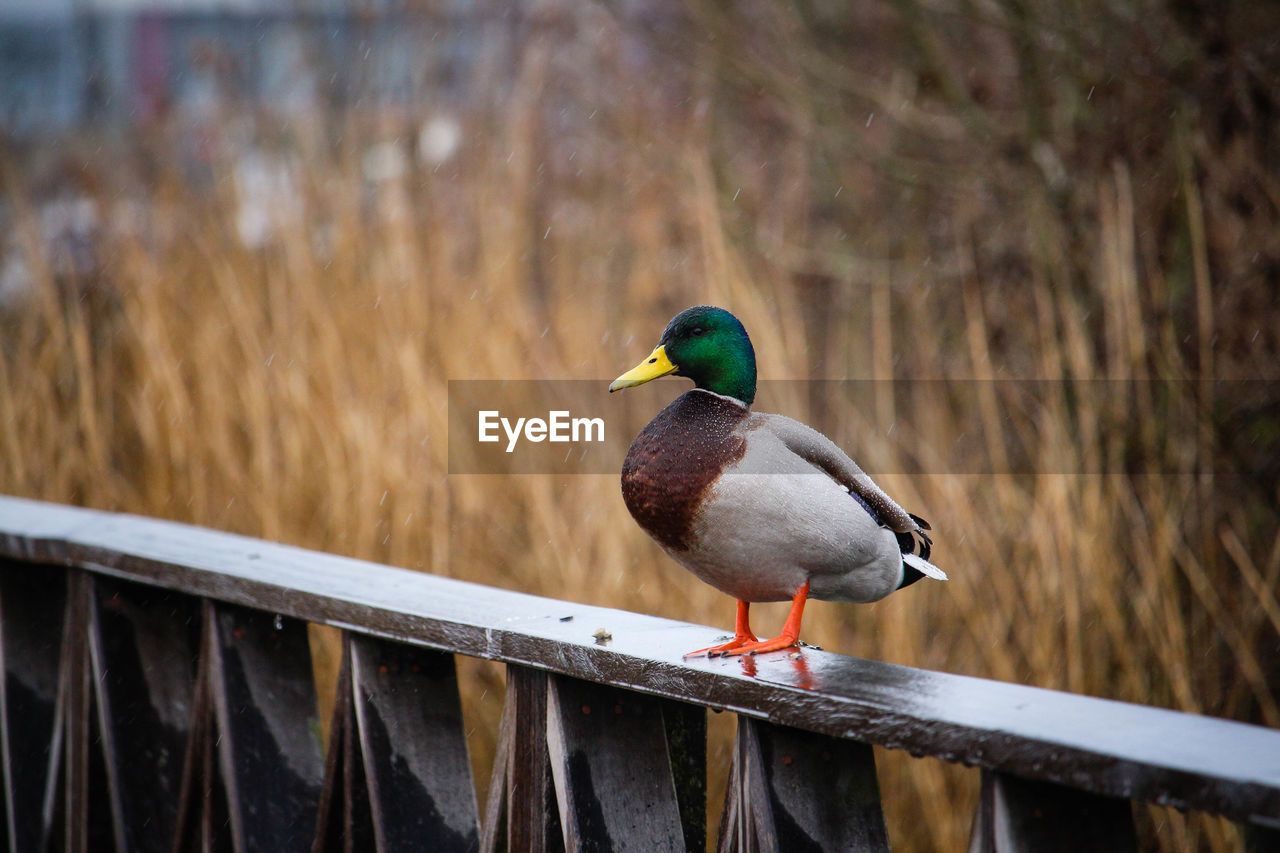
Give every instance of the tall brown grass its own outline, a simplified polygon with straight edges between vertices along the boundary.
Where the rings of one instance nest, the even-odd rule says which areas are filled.
[[[872,606],[816,604],[806,618],[806,640],[848,654],[1279,725],[1275,646],[1280,635],[1280,549],[1274,492],[1224,451],[1231,439],[1192,379],[1242,375],[1274,356],[1272,331],[1222,373],[1214,338],[1251,321],[1247,312],[1217,313],[1223,283],[1213,277],[1215,209],[1203,196],[1206,142],[1192,127],[1181,173],[1167,173],[1182,216],[1160,227],[1183,248],[1153,267],[1151,223],[1124,155],[1080,173],[1068,197],[1036,190],[1005,216],[969,161],[943,207],[889,205],[875,159],[895,142],[846,131],[871,153],[826,163],[820,127],[792,127],[804,89],[769,100],[770,60],[755,57],[762,111],[775,137],[735,137],[717,123],[750,124],[732,74],[697,47],[689,102],[624,87],[627,71],[611,63],[622,25],[608,16],[594,25],[592,61],[616,86],[616,99],[566,73],[545,40],[530,40],[503,100],[461,112],[466,143],[436,169],[413,161],[409,116],[350,117],[337,144],[302,125],[279,151],[300,201],[264,247],[241,240],[233,153],[196,181],[166,160],[167,139],[102,162],[101,139],[63,141],[57,160],[30,150],[6,156],[3,192],[31,288],[0,317],[0,491],[170,518],[550,596],[728,625],[732,603],[675,567],[628,519],[614,477],[448,476],[446,380],[464,378],[611,378],[644,353],[672,312],[695,302],[730,306],[753,334],[763,378],[881,379],[862,407],[783,389],[769,405],[823,424],[901,503],[931,519],[949,584],[921,584]],[[892,840],[903,850],[959,849],[968,837],[977,772],[882,752],[881,777]],[[94,273],[70,275],[40,230],[41,188],[81,161],[94,177],[79,184],[104,219]],[[1139,808],[1143,840],[1167,850],[1238,848],[1237,829],[1219,819]],[[466,686],[477,764],[488,762],[502,686],[495,668],[468,664]],[[917,103],[879,121],[961,135],[983,115],[920,112]],[[390,143],[411,155],[403,175],[371,181],[361,159],[372,143]],[[1012,411],[997,381],[1012,378],[1050,380],[1034,411]],[[711,767],[723,776],[730,727],[715,719]],[[970,379],[959,401],[911,379]],[[568,92],[581,112],[565,131],[552,108]],[[145,181],[130,164],[136,150],[162,152]],[[945,209],[949,224],[916,226]]]

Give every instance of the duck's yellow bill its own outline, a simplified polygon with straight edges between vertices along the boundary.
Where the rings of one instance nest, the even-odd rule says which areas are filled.
[[[658,345],[648,357],[635,367],[615,379],[608,388],[610,392],[639,385],[672,373],[678,369],[667,357],[664,346]]]

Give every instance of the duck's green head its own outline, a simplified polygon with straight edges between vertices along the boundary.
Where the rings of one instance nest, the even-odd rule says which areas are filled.
[[[615,379],[608,390],[613,391],[635,386],[672,373],[693,380],[696,387],[735,398],[749,404],[754,400],[756,388],[756,366],[754,350],[747,333],[740,321],[725,309],[709,306],[697,306],[685,310],[675,316],[666,327],[658,345],[649,356],[633,369]]]

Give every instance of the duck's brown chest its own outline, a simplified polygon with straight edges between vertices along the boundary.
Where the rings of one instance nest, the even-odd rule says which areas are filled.
[[[621,482],[624,500],[630,512],[643,529],[666,548],[686,551],[702,500],[723,471],[741,458],[745,450],[745,441],[739,428],[750,413],[746,407],[720,396],[695,389],[676,399],[653,419],[640,433],[631,445],[623,466]]]

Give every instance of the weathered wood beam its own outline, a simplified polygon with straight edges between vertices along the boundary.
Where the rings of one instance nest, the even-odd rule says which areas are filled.
[[[182,770],[173,847],[174,853],[208,853],[233,849],[224,786],[219,773],[216,752],[217,735],[211,695],[211,679],[213,631],[213,603],[205,600],[201,605],[201,622],[197,671],[191,703],[189,734]]]
[[[968,853],[1072,853],[1085,850],[1101,853],[1129,853],[1137,848],[1130,801],[1098,796],[1051,783],[1021,779],[1005,774],[983,771],[980,799]]]
[[[53,821],[53,844],[66,853],[88,853],[91,828],[98,830],[95,835],[102,836],[101,827],[91,821],[101,813],[93,809],[90,787],[90,746],[92,741],[91,682],[88,648],[88,614],[93,578],[86,572],[74,572],[69,579],[59,682],[59,709],[54,718],[61,721],[60,743],[55,743],[53,756],[61,752],[60,785],[51,790],[55,800],[52,811],[62,819]]]
[[[705,850],[707,836],[706,814],[707,800],[707,710],[699,706],[671,700],[662,700],[661,706],[669,756],[684,833],[685,847],[692,852]]]
[[[872,747],[852,740],[837,739],[740,717],[718,851],[777,853],[802,850],[888,851],[889,845],[881,805]]]
[[[54,749],[58,695],[58,675],[66,597],[65,577],[51,575],[46,571],[32,571],[0,559],[0,746],[4,791],[4,847],[17,853],[32,853],[46,849],[44,840],[52,830],[52,813],[46,810],[46,792],[55,773],[50,761],[60,761]]]
[[[508,665],[505,698],[491,783],[489,787],[480,851],[563,850],[563,837],[556,802],[547,745],[547,710],[548,678],[546,672]]]
[[[178,594],[104,578],[96,580],[90,604],[89,640],[103,760],[117,850],[170,853],[175,833],[184,757],[189,739],[200,631],[201,610],[198,601]]]
[[[190,731],[180,786],[175,851],[233,850],[237,853],[261,850],[310,851],[316,830],[324,768],[320,747],[316,699],[306,625],[274,614],[205,601],[199,666],[192,701]]]
[[[318,810],[316,834],[311,853],[354,853],[375,849],[377,843],[373,823],[363,762],[359,752],[352,677],[351,635],[344,633],[342,656],[337,682],[321,798]]]
[[[317,821],[324,763],[320,747],[317,703],[306,624],[262,611],[217,604],[212,608],[211,691],[218,734],[219,769],[226,787],[231,827],[237,853],[264,850],[283,852],[310,850]]]
[[[507,701],[514,704],[514,728],[511,739],[506,782],[507,814],[507,850],[512,852],[524,850],[563,850],[562,833],[556,804],[547,745],[547,707],[548,677],[545,672],[510,665],[507,669]]]
[[[350,639],[351,675],[358,747],[369,788],[368,796],[379,853],[399,853],[427,849],[441,853],[475,851],[479,842],[478,811],[466,741],[454,661],[452,655],[353,635]]]
[[[642,694],[557,676],[551,678],[548,700],[547,743],[566,851],[619,850],[673,851],[687,849],[664,724],[662,701]]]

